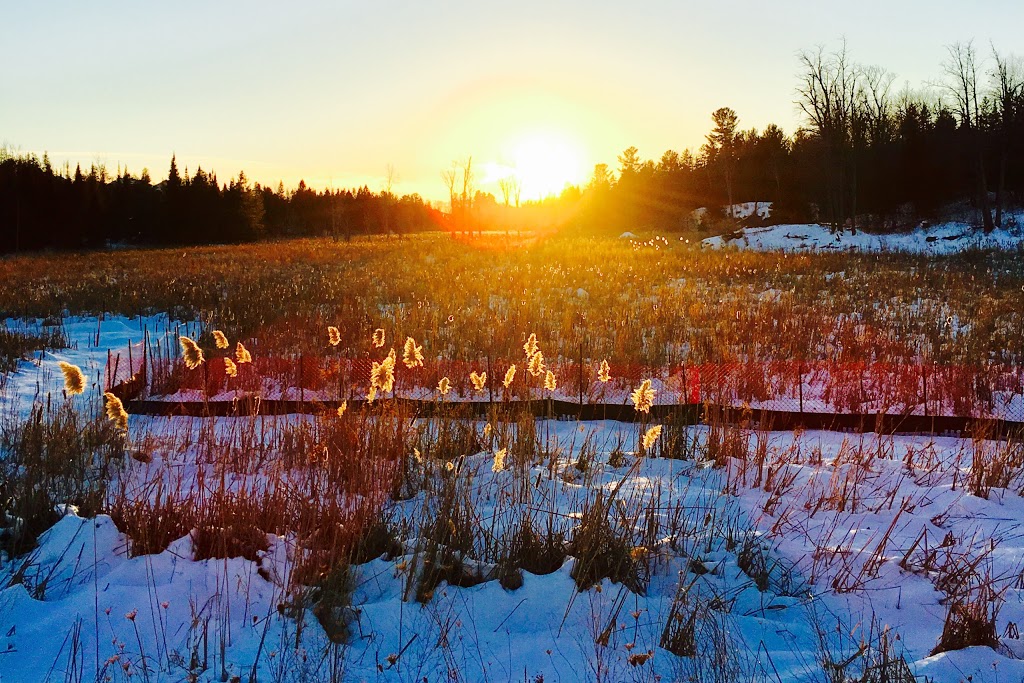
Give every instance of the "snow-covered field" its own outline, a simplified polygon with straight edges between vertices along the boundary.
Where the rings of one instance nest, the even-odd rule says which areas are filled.
[[[563,681],[590,680],[829,680],[823,662],[846,663],[845,675],[855,678],[891,656],[904,656],[913,672],[938,682],[1020,680],[1024,675],[1018,627],[1024,620],[1023,452],[1013,443],[948,438],[750,431],[720,426],[687,427],[674,435],[691,443],[685,459],[646,457],[639,445],[643,426],[610,422],[538,421],[535,456],[495,467],[505,429],[481,422],[471,424],[484,448],[447,462],[412,455],[414,491],[385,507],[402,548],[349,569],[345,603],[332,609],[348,634],[334,643],[316,611],[324,589],[297,586],[294,575],[305,541],[286,529],[270,534],[254,558],[195,559],[195,535],[187,533],[156,554],[133,554],[133,543],[105,514],[86,519],[70,508],[25,557],[3,557],[0,569],[0,681],[115,680],[368,680]],[[146,449],[150,461],[125,457],[110,488],[144,499],[172,489],[181,501],[218,491],[251,496],[271,479],[290,481],[271,460],[256,468],[211,457],[211,443],[235,453],[244,435],[298,427],[316,418],[158,418],[130,417],[130,450]],[[108,348],[120,348],[169,326],[165,318],[65,321],[71,348],[37,355],[11,375],[0,399],[8,422],[26,417],[34,401],[72,401],[82,409],[99,401]],[[446,491],[470,512],[471,546],[452,555],[475,578],[466,585],[416,589],[445,513]],[[495,550],[525,518],[547,533],[567,555],[547,574],[523,572],[521,585],[496,580]],[[952,604],[975,604],[993,618],[997,648],[979,646],[933,655]],[[593,565],[579,538],[602,519],[631,559],[628,575],[581,588],[575,577]],[[84,396],[63,398],[60,359],[80,365],[92,382]]]

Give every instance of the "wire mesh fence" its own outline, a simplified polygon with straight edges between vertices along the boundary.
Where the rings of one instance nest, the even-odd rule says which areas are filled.
[[[380,397],[429,401],[437,399],[440,379],[447,378],[451,387],[445,401],[480,402],[550,400],[578,406],[629,406],[631,393],[643,380],[652,379],[656,407],[711,405],[722,408],[793,414],[985,419],[1024,423],[1024,368],[997,364],[945,365],[922,363],[815,362],[769,360],[660,367],[611,362],[609,379],[601,381],[598,361],[552,360],[535,376],[523,361],[482,357],[472,360],[425,359],[421,367],[406,368],[400,359],[395,363],[393,388]],[[251,363],[227,363],[224,356],[211,357],[194,370],[184,366],[174,346],[142,343],[109,354],[106,384],[132,398],[171,402],[230,401],[257,395],[263,399],[323,403],[366,399],[374,360],[368,357],[324,356],[262,356],[255,353]],[[549,369],[556,384],[553,390],[544,386]],[[476,372],[479,384],[474,386],[470,374]]]

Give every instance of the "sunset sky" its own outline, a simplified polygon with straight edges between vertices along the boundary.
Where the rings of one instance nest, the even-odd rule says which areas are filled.
[[[897,74],[896,88],[939,80],[947,43],[972,39],[986,56],[990,41],[1003,51],[1020,52],[1024,2],[1003,0],[968,3],[946,0],[831,2],[745,0],[736,2],[366,2],[361,3],[201,2],[1,3],[0,141],[24,152],[49,152],[52,162],[126,164],[135,175],[148,166],[155,181],[165,177],[172,152],[182,167],[213,169],[224,182],[243,168],[252,179],[267,184],[349,187],[365,184],[380,191],[387,164],[396,168],[398,193],[418,192],[430,200],[447,197],[439,172],[454,160],[472,155],[484,189],[499,194],[495,180],[510,169],[521,169],[526,199],[570,182],[584,182],[596,162],[616,163],[616,157],[626,146],[637,145],[643,158],[657,158],[667,149],[698,148],[710,126],[710,112],[723,105],[735,108],[745,129],[778,122],[789,133],[800,123],[794,106],[798,52],[821,43],[835,48],[843,35],[856,62],[882,65]]]

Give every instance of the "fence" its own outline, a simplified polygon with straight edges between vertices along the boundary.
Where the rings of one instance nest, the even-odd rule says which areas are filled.
[[[613,363],[609,382],[598,381],[598,362],[553,361],[549,365],[559,384],[554,392],[543,389],[543,377],[532,377],[520,362],[508,388],[502,383],[511,361],[482,358],[476,361],[433,360],[411,370],[397,362],[394,390],[381,399],[416,403],[420,414],[429,415],[438,397],[436,387],[442,376],[450,379],[452,390],[444,401],[462,405],[467,411],[482,413],[496,402],[519,404],[539,416],[573,416],[593,419],[637,420],[629,395],[643,380],[651,378],[655,393],[654,417],[680,413],[693,422],[703,415],[788,429],[798,426],[861,431],[963,433],[982,425],[991,433],[1007,434],[1024,427],[1024,368],[1003,365],[953,366],[922,364],[761,361],[656,367]],[[237,364],[237,375],[229,377],[224,359],[216,357],[189,371],[175,355],[151,352],[145,342],[109,356],[107,386],[130,404],[130,411],[163,414],[238,414],[259,410],[266,413],[316,412],[347,401],[354,406],[365,400],[373,359],[336,356],[255,357],[251,363]],[[488,374],[482,391],[474,390],[468,377],[472,371]]]

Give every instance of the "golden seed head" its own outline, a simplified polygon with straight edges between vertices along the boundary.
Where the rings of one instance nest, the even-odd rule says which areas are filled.
[[[527,358],[531,358],[539,352],[537,338],[535,333],[531,333],[527,341],[525,342],[523,347],[526,354]]]
[[[442,397],[446,396],[451,390],[451,385],[450,381],[448,377],[443,377],[439,382],[437,386],[437,390]]]
[[[372,343],[375,348],[379,348],[383,346],[385,342],[385,330],[382,328],[378,328],[373,332],[372,339]]]
[[[656,425],[649,428],[645,433],[642,439],[642,443],[644,450],[650,449],[655,443],[660,436],[662,431],[662,425]]]
[[[125,410],[122,402],[117,396],[109,392],[105,392],[104,396],[105,402],[105,411],[108,419],[114,423],[117,427],[123,431],[127,431],[128,425],[128,414]]]
[[[252,356],[249,352],[239,340],[236,345],[236,349],[235,354],[237,363],[241,364],[244,363],[252,363]]]
[[[66,392],[70,395],[78,395],[84,392],[86,384],[86,380],[81,370],[78,366],[62,361],[61,360],[58,364],[63,374],[65,387]]]
[[[238,369],[236,363],[229,358],[224,358],[225,371],[226,375],[233,378],[237,376]]]
[[[536,351],[530,358],[528,366],[528,371],[532,376],[537,377],[544,373],[546,369],[542,352]]]
[[[225,334],[220,330],[213,330],[212,335],[214,339],[216,348],[221,349],[226,349],[230,346],[227,338]]]
[[[341,403],[341,404],[337,409],[337,413],[338,417],[342,417],[345,413],[347,409],[347,399]]]
[[[548,370],[546,373],[544,384],[544,388],[549,391],[554,392],[557,386],[556,377],[552,371]]]
[[[424,358],[422,354],[422,346],[416,345],[415,340],[411,337],[407,337],[404,345],[403,354],[403,362],[407,368],[412,369],[418,367],[422,367]]]
[[[475,371],[470,372],[470,379],[474,389],[474,391],[481,392],[484,390],[487,378],[487,373],[485,372],[479,374]]]
[[[502,448],[495,452],[492,467],[492,472],[497,472],[503,470],[505,465],[505,458],[507,454],[507,448]]]
[[[515,375],[516,371],[516,365],[512,364],[508,369],[505,374],[503,381],[503,385],[506,389],[510,387],[514,380]]]
[[[599,381],[605,383],[611,380],[610,372],[610,368],[608,363],[606,359],[601,362],[599,370],[598,377]]]
[[[202,351],[195,341],[188,337],[180,336],[179,341],[181,348],[184,361],[187,368],[193,370],[199,367],[205,360],[204,356]]]
[[[650,379],[646,379],[641,384],[631,395],[631,399],[637,412],[649,413],[650,409],[653,405],[655,393],[652,387],[652,383]]]
[[[338,328],[334,326],[328,326],[329,345],[333,346],[337,346],[340,344],[341,340],[340,332]]]

